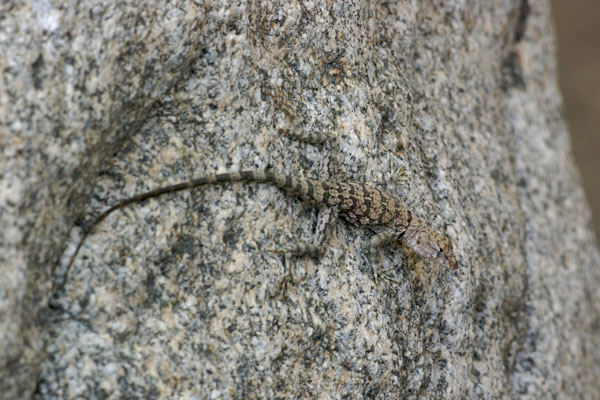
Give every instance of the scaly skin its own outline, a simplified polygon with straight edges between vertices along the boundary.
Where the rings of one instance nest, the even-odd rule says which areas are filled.
[[[65,280],[73,262],[89,232],[112,212],[127,205],[165,194],[189,189],[205,185],[238,182],[253,182],[270,184],[312,203],[334,208],[340,216],[356,226],[372,229],[378,233],[371,242],[375,245],[382,245],[398,239],[418,255],[451,269],[456,269],[458,265],[453,252],[452,244],[446,236],[434,231],[418,218],[414,217],[402,201],[366,184],[351,182],[322,181],[287,175],[261,170],[245,170],[202,177],[178,184],[167,186],[143,193],[120,201],[100,214],[83,234],[67,266],[64,278]]]

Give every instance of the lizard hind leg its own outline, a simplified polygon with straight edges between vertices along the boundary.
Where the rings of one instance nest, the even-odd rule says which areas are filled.
[[[278,249],[269,249],[263,250],[268,252],[298,256],[320,257],[324,252],[331,236],[334,227],[337,221],[337,209],[327,207],[320,210],[317,225],[312,243],[298,243]]]

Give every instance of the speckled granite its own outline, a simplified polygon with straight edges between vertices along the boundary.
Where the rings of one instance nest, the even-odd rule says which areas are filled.
[[[28,6],[0,4],[0,130],[2,151],[0,185],[1,262],[4,273],[0,278],[0,390],[4,398],[333,398],[599,398],[600,256],[589,226],[589,217],[572,158],[556,82],[555,51],[547,1],[428,4],[420,2],[377,5],[373,2],[300,3],[232,5],[227,2],[160,4],[78,2],[61,6],[39,0]],[[111,215],[87,240],[63,289],[49,302],[51,281],[57,282],[80,231],[74,228],[119,198],[194,176],[246,167],[267,167],[314,176],[327,150],[339,168],[338,176],[368,181],[401,195],[415,212],[454,238],[460,266],[455,272],[438,269],[394,246],[370,256],[360,251],[370,234],[340,222],[322,260],[286,258],[260,250],[310,236],[316,220],[316,210],[266,185],[239,184],[201,189],[152,200]],[[325,149],[291,140],[280,129],[328,131],[338,138]],[[395,285],[375,284],[373,266],[394,267]],[[291,121],[280,104],[291,103],[295,117]],[[283,279],[287,270],[294,272],[291,283]],[[402,167],[410,181],[403,185]]]
[[[147,1],[142,8],[137,1],[104,2],[66,1],[59,4],[48,0],[26,1],[0,1],[0,213],[0,262],[2,273],[0,280],[0,396],[7,398],[26,398],[35,389],[45,352],[51,275],[75,220],[88,197],[99,170],[118,143],[137,133],[156,102],[164,97],[170,88],[188,72],[190,63],[199,53],[198,7],[186,2],[173,2],[172,8],[166,10],[162,1]]]

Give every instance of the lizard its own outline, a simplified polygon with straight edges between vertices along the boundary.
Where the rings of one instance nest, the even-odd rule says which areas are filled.
[[[251,182],[267,184],[277,187],[308,202],[332,210],[320,237],[314,245],[300,245],[286,251],[271,250],[269,251],[291,253],[298,255],[319,255],[323,250],[323,243],[328,232],[339,216],[356,226],[369,229],[376,233],[370,238],[369,246],[376,247],[399,241],[420,256],[452,270],[457,269],[458,265],[450,239],[445,235],[432,230],[424,221],[412,214],[403,201],[366,183],[311,179],[264,170],[243,170],[239,171],[203,176],[191,180],[155,189],[121,200],[101,213],[84,231],[73,254],[70,258],[63,276],[63,286],[71,267],[83,243],[90,232],[111,213],[128,205],[166,194],[208,185],[223,184],[238,182]]]

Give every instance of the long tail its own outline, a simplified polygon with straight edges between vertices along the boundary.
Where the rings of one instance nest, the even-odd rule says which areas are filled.
[[[63,276],[62,287],[64,287],[69,271],[85,240],[89,234],[95,227],[114,211],[130,204],[140,202],[147,199],[157,197],[167,193],[171,193],[189,189],[209,184],[219,184],[246,181],[272,184],[280,188],[288,190],[292,192],[300,194],[306,191],[307,180],[300,179],[273,172],[261,170],[247,170],[206,176],[180,183],[163,187],[142,193],[126,199],[121,200],[101,213],[84,231],[76,248],[67,265],[65,272]]]

